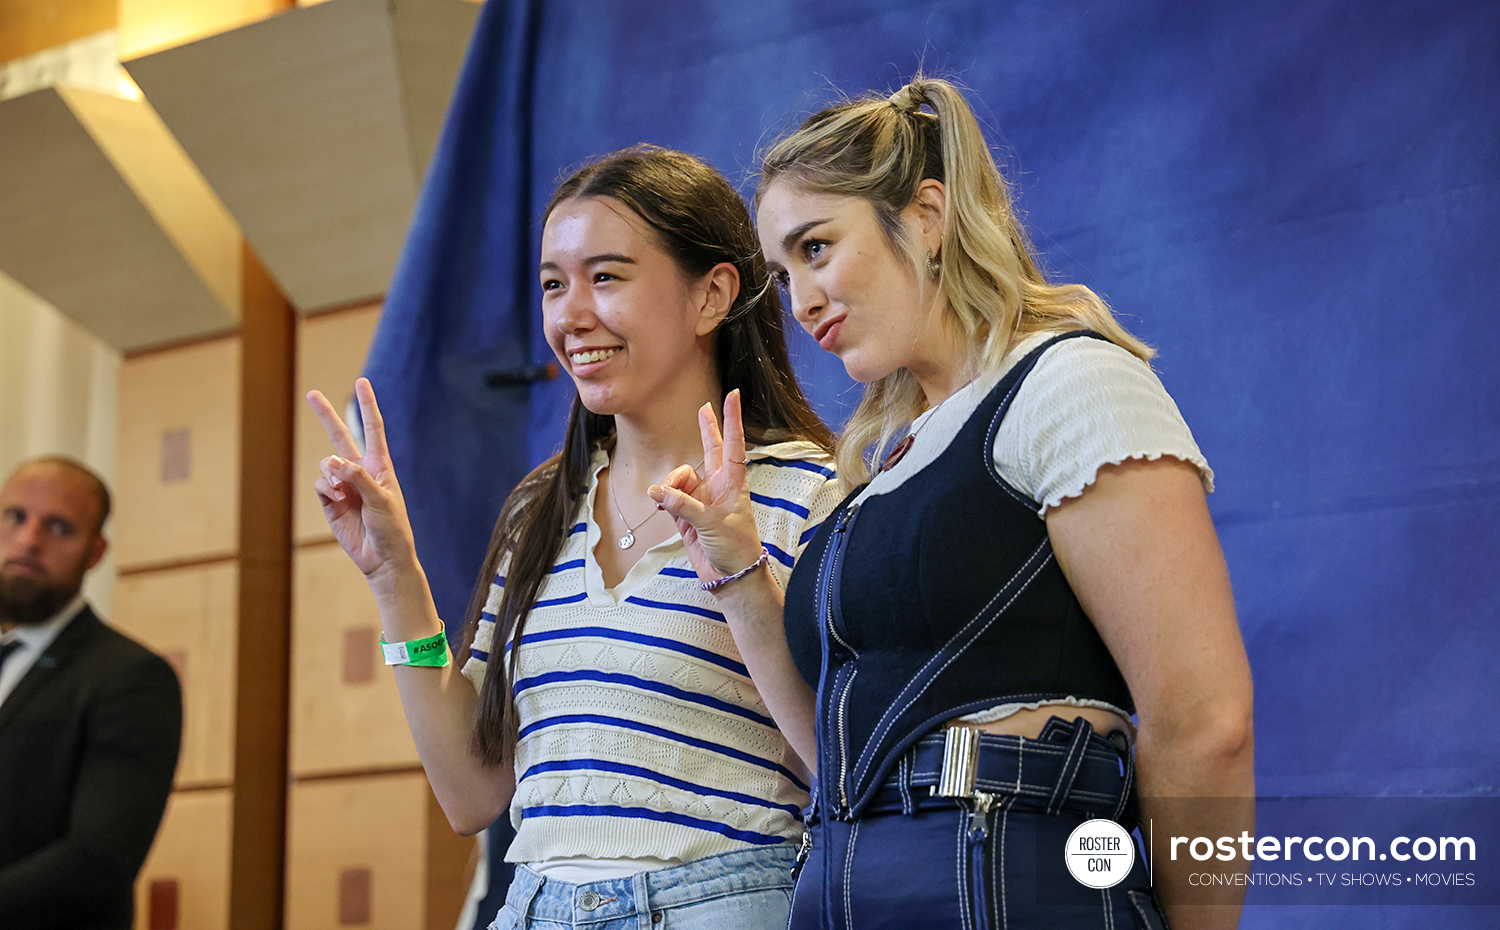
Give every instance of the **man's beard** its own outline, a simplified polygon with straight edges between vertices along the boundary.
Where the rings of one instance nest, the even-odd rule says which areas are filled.
[[[0,573],[0,620],[19,625],[34,625],[42,623],[54,616],[77,594],[80,586],[76,583],[71,586],[45,585],[37,579]]]

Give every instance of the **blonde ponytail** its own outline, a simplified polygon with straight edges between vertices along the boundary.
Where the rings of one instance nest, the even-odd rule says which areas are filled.
[[[937,277],[951,320],[969,351],[968,366],[975,375],[997,368],[1013,345],[1037,331],[1091,329],[1148,362],[1155,352],[1122,327],[1100,296],[1081,284],[1050,284],[1036,262],[1031,241],[1015,215],[1009,190],[967,100],[952,82],[920,75],[888,97],[870,96],[833,106],[807,119],[799,129],[775,143],[763,158],[757,199],[777,179],[811,192],[858,196],[870,201],[895,254],[914,272],[922,265],[900,216],[925,178],[943,182],[947,203]],[[869,384],[838,442],[837,461],[840,477],[850,487],[863,481],[890,441],[926,407],[925,395],[909,371],[902,369]]]

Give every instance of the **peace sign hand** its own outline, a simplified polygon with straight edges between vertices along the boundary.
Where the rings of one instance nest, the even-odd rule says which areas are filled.
[[[415,564],[415,545],[408,515],[389,455],[382,419],[370,381],[359,377],[355,385],[367,446],[361,455],[352,433],[321,391],[311,391],[306,397],[327,433],[337,454],[324,458],[319,465],[322,476],[314,482],[327,523],[343,549],[371,582]]]
[[[750,566],[759,558],[761,545],[746,477],[746,457],[740,391],[731,391],[724,401],[724,426],[722,435],[710,404],[699,409],[699,423],[703,446],[705,475],[701,479],[691,467],[684,465],[674,470],[658,485],[647,491],[676,522],[693,566],[701,581],[712,581]]]

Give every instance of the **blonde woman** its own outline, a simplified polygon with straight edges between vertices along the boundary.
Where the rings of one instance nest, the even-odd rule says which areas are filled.
[[[1180,929],[1234,926],[1239,903],[1204,907],[1190,900],[1184,863],[1156,862],[1154,890],[1139,855],[1127,878],[1110,888],[1087,888],[1065,870],[1064,847],[1073,829],[1090,818],[1111,818],[1130,831],[1144,814],[1155,818],[1155,835],[1236,836],[1249,825],[1247,804],[1234,805],[1227,819],[1188,806],[1169,810],[1164,798],[1249,798],[1254,792],[1251,682],[1223,558],[1205,502],[1213,477],[1187,426],[1147,363],[1153,352],[1121,327],[1100,298],[1083,286],[1050,284],[1041,273],[980,129],[963,95],[947,81],[918,78],[894,94],[844,103],[813,115],[764,158],[757,205],[761,247],[797,321],[867,389],[838,446],[839,476],[854,490],[812,539],[785,592],[784,636],[774,593],[746,612],[782,651],[754,673],[781,727],[803,759],[817,759],[810,850],[801,869],[790,926],[795,928],[1162,927],[1161,907]],[[711,499],[689,479],[656,492],[669,511],[745,559],[755,540],[734,535],[731,501]]]

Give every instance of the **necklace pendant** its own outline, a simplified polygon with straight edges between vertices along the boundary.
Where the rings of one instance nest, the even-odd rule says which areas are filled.
[[[879,470],[883,472],[893,467],[902,459],[912,446],[914,442],[914,435],[907,435],[896,444],[881,465]]]
[[[635,538],[632,531],[626,531],[617,541],[618,548],[622,550],[631,548],[635,542]]]

